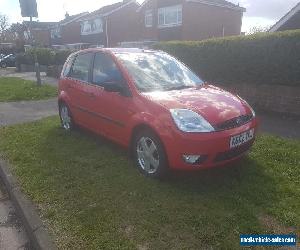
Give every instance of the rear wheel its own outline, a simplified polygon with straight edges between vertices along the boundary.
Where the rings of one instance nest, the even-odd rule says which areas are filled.
[[[1,62],[1,67],[4,68],[8,67],[7,66],[7,65],[4,61],[2,64]]]
[[[160,140],[156,134],[149,130],[142,130],[136,134],[134,141],[133,148],[134,152],[134,159],[138,168],[144,175],[149,176],[155,178],[159,178],[165,176],[167,172],[168,168],[166,153]]]
[[[62,128],[68,131],[72,130],[74,127],[74,125],[71,114],[69,107],[64,103],[61,103],[59,106],[59,112],[61,123]]]

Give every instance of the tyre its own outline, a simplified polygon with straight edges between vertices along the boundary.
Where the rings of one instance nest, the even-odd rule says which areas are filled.
[[[134,138],[133,148],[133,152],[134,160],[138,168],[144,175],[155,178],[159,178],[163,177],[167,174],[168,170],[168,166],[166,153],[160,140],[157,135],[150,130],[143,130],[138,132]]]
[[[65,103],[61,103],[59,106],[59,114],[61,122],[61,125],[63,129],[67,131],[71,131],[74,127],[74,125],[71,113],[69,108]]]
[[[1,68],[6,68],[7,66],[7,64],[5,63],[1,63]]]

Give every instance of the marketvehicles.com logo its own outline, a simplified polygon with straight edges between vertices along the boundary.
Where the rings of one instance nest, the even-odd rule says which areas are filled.
[[[243,246],[296,246],[297,242],[297,236],[295,235],[241,235],[240,238],[240,245]]]

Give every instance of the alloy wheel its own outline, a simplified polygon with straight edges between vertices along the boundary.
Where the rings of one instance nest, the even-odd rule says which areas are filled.
[[[136,150],[137,154],[137,158],[139,166],[147,173],[150,174],[155,174],[158,169],[160,164],[158,148],[152,139],[148,137],[141,137],[138,141]]]
[[[63,104],[62,106],[61,104],[60,110],[60,114],[62,126],[65,130],[69,131],[71,128],[71,118],[68,107],[67,106]]]

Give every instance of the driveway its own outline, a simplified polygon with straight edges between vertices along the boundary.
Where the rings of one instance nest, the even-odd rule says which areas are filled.
[[[16,73],[15,68],[8,68],[6,69],[0,69],[0,78],[1,76],[10,77],[18,77],[27,80],[36,81],[36,79],[35,72],[17,72]],[[48,77],[45,72],[41,72],[41,78],[42,84],[48,84],[57,87],[58,85],[58,79],[52,77]]]
[[[4,103],[0,103],[0,126],[5,126],[35,121],[40,119],[58,114],[57,101],[56,97],[53,99],[38,101],[12,102]]]
[[[300,139],[300,117],[296,118],[297,117],[286,117],[282,115],[278,114],[277,114],[258,113],[258,117],[260,122],[260,131],[266,133],[292,139]]]

